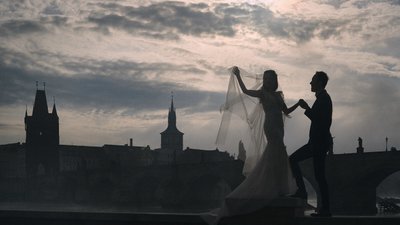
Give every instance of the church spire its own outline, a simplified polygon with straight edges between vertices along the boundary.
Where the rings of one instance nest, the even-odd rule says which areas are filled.
[[[161,148],[164,149],[168,149],[182,151],[183,149],[183,136],[184,134],[177,129],[176,122],[176,115],[173,98],[173,92],[171,92],[171,103],[170,108],[168,114],[168,127],[162,132],[161,133]]]
[[[174,107],[173,99],[174,95],[173,97],[173,90],[171,93],[171,104],[170,111],[174,111],[175,110]]]
[[[176,129],[176,113],[174,108],[173,99],[173,92],[171,92],[171,105],[170,110],[168,114],[168,127],[170,127]]]

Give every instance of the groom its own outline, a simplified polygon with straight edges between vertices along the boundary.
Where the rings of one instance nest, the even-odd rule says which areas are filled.
[[[317,213],[310,214],[311,216],[322,217],[326,217],[331,216],[329,205],[329,196],[328,187],[325,175],[325,159],[327,151],[333,146],[332,137],[330,132],[330,128],[332,120],[332,102],[330,97],[325,88],[329,78],[325,72],[317,71],[310,82],[311,86],[311,91],[315,92],[316,100],[310,109],[308,105],[302,98],[299,102],[300,106],[305,110],[305,114],[311,121],[308,143],[296,151],[289,157],[294,177],[295,177],[298,188],[297,192],[291,197],[297,197],[307,199],[307,194],[304,183],[302,173],[298,164],[300,162],[306,159],[313,158],[314,174],[320,190],[322,205]]]

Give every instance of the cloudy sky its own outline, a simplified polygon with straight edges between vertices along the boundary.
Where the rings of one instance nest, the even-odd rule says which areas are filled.
[[[219,107],[224,102],[229,76],[227,69],[235,64],[253,73],[261,73],[267,69],[275,69],[279,75],[279,81],[288,105],[295,103],[300,97],[312,104],[315,98],[310,91],[309,82],[315,71],[322,70],[328,73],[330,80],[327,88],[334,102],[332,133],[335,138],[335,153],[355,152],[358,136],[363,138],[366,151],[379,151],[385,149],[385,137],[389,137],[389,146],[400,148],[400,1],[396,0],[361,1],[357,0],[251,1],[133,1],[17,0],[0,2],[0,145],[25,140],[23,120],[26,104],[31,115],[36,86],[34,81],[45,82],[49,108],[55,96],[60,122],[61,143],[80,145],[126,144],[132,137],[135,145],[150,145],[153,149],[160,146],[160,132],[166,128],[171,91],[174,92],[178,128],[184,133],[184,146],[207,149],[213,149],[221,117]],[[286,132],[285,140],[290,153],[307,141],[309,122],[299,109],[285,122]]]

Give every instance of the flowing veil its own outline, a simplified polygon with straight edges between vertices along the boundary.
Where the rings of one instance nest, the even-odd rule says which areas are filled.
[[[243,170],[246,179],[229,194],[225,198],[220,208],[216,210],[203,214],[202,217],[208,224],[216,224],[221,218],[249,213],[267,206],[271,201],[279,197],[294,193],[296,189],[295,181],[292,175],[285,146],[279,141],[267,143],[265,132],[275,132],[283,136],[282,123],[283,116],[277,103],[271,103],[270,108],[270,112],[266,118],[264,109],[259,99],[248,96],[242,92],[237,79],[230,68],[230,78],[225,103],[221,106],[222,118],[216,141],[216,144],[220,147],[226,147],[231,143],[237,143],[242,142],[246,151],[246,157]],[[256,90],[260,89],[263,84],[263,75],[253,75],[240,68],[242,80],[248,85],[252,82],[253,83],[249,89]],[[279,136],[274,138],[284,138]],[[231,144],[230,149],[234,148]]]
[[[266,140],[263,127],[265,115],[262,105],[257,98],[251,97],[243,93],[235,76],[232,72],[232,68],[229,68],[230,78],[225,103],[221,106],[220,110],[222,113],[222,117],[216,141],[217,146],[222,147],[226,147],[231,142],[239,139],[243,141],[246,152],[246,158],[243,171],[244,174],[248,174],[252,170],[259,159],[266,145]],[[242,79],[247,83],[253,83],[250,89],[254,90],[259,89],[262,85],[262,74],[259,75],[251,74],[242,69],[240,69]],[[241,121],[241,126],[240,128],[246,132],[239,135],[237,129],[230,129],[234,124],[231,120],[237,118]],[[232,114],[237,117],[232,118]],[[242,129],[244,126],[247,129]]]

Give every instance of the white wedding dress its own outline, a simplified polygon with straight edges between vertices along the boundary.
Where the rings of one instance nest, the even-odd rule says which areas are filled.
[[[235,114],[244,120],[248,124],[250,140],[246,149],[248,157],[245,163],[244,171],[247,175],[246,179],[226,197],[220,208],[209,215],[202,217],[210,224],[217,224],[220,218],[250,213],[267,206],[274,199],[292,194],[298,189],[292,174],[285,146],[283,142],[284,130],[284,120],[282,111],[283,97],[281,92],[269,93],[262,91],[262,98],[254,100],[243,94],[238,85],[236,77],[231,74],[230,82],[228,90],[227,99],[222,109],[224,114],[217,139],[217,145],[226,141],[229,129],[229,123],[231,114]],[[255,77],[256,85],[251,89],[258,89],[262,80]],[[241,69],[242,77],[252,78]]]

